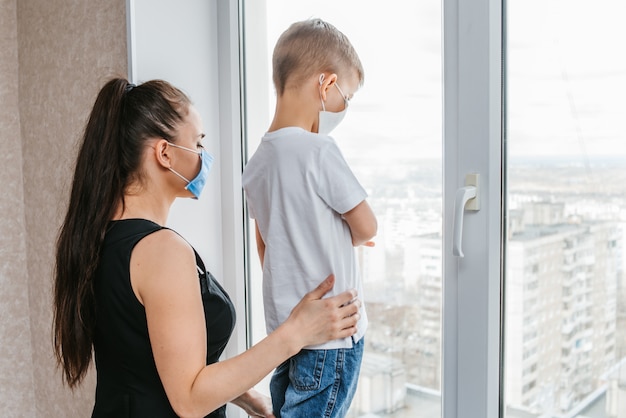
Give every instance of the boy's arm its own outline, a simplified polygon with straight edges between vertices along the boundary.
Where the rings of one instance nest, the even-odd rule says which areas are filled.
[[[258,224],[255,220],[256,238],[257,249],[261,265],[262,268],[263,266],[264,260],[265,244],[262,238],[258,227]]]
[[[343,219],[347,222],[351,232],[353,246],[366,245],[371,245],[370,240],[377,234],[377,220],[371,208],[365,199],[354,208],[342,215]]]

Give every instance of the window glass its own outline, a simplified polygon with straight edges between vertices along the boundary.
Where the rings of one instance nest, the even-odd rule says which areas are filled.
[[[508,232],[506,270],[505,382],[508,417],[625,417],[626,413],[626,291],[624,284],[624,233],[626,221],[626,145],[623,122],[626,111],[626,54],[622,53],[626,45],[626,3],[618,0],[599,0],[595,2],[526,0],[508,2],[507,59]]]

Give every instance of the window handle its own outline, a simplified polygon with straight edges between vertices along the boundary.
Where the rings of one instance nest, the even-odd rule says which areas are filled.
[[[458,189],[455,196],[453,230],[453,256],[464,257],[462,249],[462,239],[464,215],[465,209],[470,210],[477,211],[480,209],[478,197],[479,186],[478,184],[479,174],[468,174],[465,181],[466,185]]]

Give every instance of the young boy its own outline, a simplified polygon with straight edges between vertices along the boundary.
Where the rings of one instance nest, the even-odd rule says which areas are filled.
[[[317,18],[292,24],[279,38],[273,54],[273,79],[277,94],[275,117],[261,143],[244,170],[243,179],[250,215],[256,222],[257,247],[263,270],[263,285],[266,325],[268,333],[279,326],[304,294],[316,287],[320,280],[332,273],[336,279],[333,295],[354,287],[363,296],[353,246],[370,245],[377,228],[376,219],[366,200],[367,194],[348,166],[335,142],[328,134],[343,118],[350,100],[363,81],[363,69],[357,54],[348,39],[333,26]],[[363,338],[367,325],[367,317],[362,306],[357,332],[353,337],[307,348],[277,368],[270,383],[274,413],[278,418],[307,417],[345,417],[355,392],[363,351]]]

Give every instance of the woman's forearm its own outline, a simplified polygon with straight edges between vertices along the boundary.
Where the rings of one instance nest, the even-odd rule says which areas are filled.
[[[260,342],[242,354],[227,360],[206,366],[197,376],[190,390],[188,403],[191,407],[189,411],[176,411],[183,416],[203,416],[224,404],[233,401],[259,382],[281,363],[299,352],[302,346],[294,342],[293,333],[289,331],[289,324],[284,324]]]
[[[180,362],[179,366],[166,369],[169,384],[164,384],[170,403],[178,415],[182,417],[204,416],[224,404],[232,401],[254,386],[280,364],[297,353],[305,346],[321,343],[354,335],[359,317],[360,300],[356,299],[356,291],[351,290],[329,298],[322,298],[334,286],[334,276],[331,275],[315,289],[307,294],[292,310],[287,320],[263,340],[242,354],[224,361],[199,368],[197,373],[192,373],[188,377],[175,375],[183,372],[181,367],[185,361],[178,358],[170,361]]]

